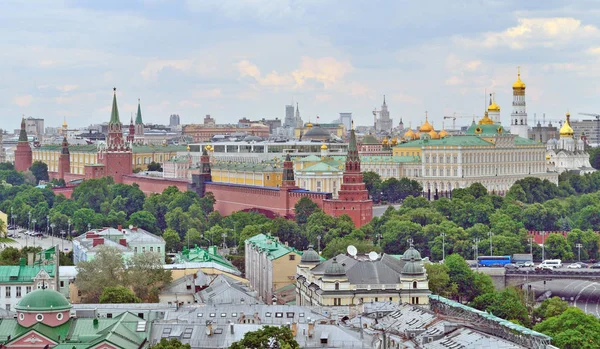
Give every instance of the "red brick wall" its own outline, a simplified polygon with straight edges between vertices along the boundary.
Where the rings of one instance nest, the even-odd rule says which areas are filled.
[[[337,217],[346,214],[351,218],[357,228],[361,227],[372,220],[373,204],[372,200],[358,201],[325,200],[323,211],[332,216]]]
[[[149,195],[155,193],[161,193],[170,186],[175,186],[181,191],[187,191],[187,187],[190,182],[186,180],[176,179],[168,179],[157,177],[153,177],[133,175],[122,175],[122,183],[124,184],[131,185],[137,183],[144,194]]]
[[[27,171],[32,164],[32,151],[30,146],[28,142],[18,142],[17,146],[14,152],[15,160],[15,169],[18,171]]]

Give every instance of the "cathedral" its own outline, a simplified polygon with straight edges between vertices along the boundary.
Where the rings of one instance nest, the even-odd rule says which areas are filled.
[[[572,171],[579,174],[584,174],[596,171],[591,165],[589,155],[585,150],[585,138],[582,136],[578,139],[574,137],[574,132],[570,124],[570,113],[567,113],[565,122],[559,130],[560,139],[553,138],[547,141],[547,153],[546,158],[550,166],[553,166],[555,170],[559,173],[567,171]]]

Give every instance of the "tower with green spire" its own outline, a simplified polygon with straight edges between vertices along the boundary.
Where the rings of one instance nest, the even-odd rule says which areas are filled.
[[[140,104],[140,100],[138,97],[138,104],[136,117],[135,122],[135,135],[136,143],[145,143],[143,142],[144,134],[144,126],[142,118],[141,108]]]
[[[114,181],[117,183],[122,183],[122,176],[132,174],[132,150],[129,144],[124,140],[122,126],[120,121],[116,97],[116,88],[114,88],[111,116],[109,124],[108,136],[106,140],[106,149],[101,151],[99,155],[99,159],[104,165],[104,175],[113,177]]]
[[[24,116],[22,119],[20,133],[18,141],[17,146],[14,152],[15,160],[15,169],[18,171],[27,171],[32,164],[32,150],[28,140],[26,129],[26,124]]]

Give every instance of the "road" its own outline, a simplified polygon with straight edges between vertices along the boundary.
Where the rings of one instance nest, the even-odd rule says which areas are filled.
[[[600,283],[592,281],[580,280],[573,280],[557,279],[544,282],[540,281],[530,283],[531,287],[539,301],[548,297],[557,296],[566,301],[571,305],[578,307],[587,313],[592,314],[600,318]],[[523,287],[524,291],[528,285],[524,285]]]
[[[383,215],[389,206],[391,206],[397,209],[401,207],[402,206],[398,204],[396,205],[386,205],[374,206],[373,209],[373,217],[379,217]]]
[[[60,237],[44,236],[40,238],[36,237],[27,236],[24,234],[17,234],[18,237],[14,237],[11,239],[15,240],[15,243],[9,244],[3,244],[15,247],[19,249],[26,246],[37,246],[41,247],[45,249],[58,245],[60,249],[66,253],[72,250],[72,243],[65,239],[61,239]],[[14,233],[14,231],[9,231],[9,233]]]

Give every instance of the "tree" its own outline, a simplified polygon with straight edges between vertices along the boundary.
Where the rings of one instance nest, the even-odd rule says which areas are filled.
[[[123,286],[115,286],[113,287],[105,287],[102,292],[99,299],[100,303],[141,303],[141,299],[135,296],[135,295],[131,289]]]
[[[160,163],[157,163],[153,161],[147,166],[148,171],[152,171],[163,172],[163,169]]]
[[[21,255],[20,251],[17,248],[11,246],[4,248],[0,253],[0,265],[18,265],[20,261]]]
[[[427,272],[429,283],[429,288],[433,294],[440,295],[447,298],[452,298],[456,296],[457,290],[457,286],[455,283],[451,283],[449,273],[449,269],[447,265],[443,264],[437,264],[432,263],[424,265]]]
[[[593,315],[584,313],[581,309],[574,307],[570,307],[559,316],[551,317],[534,326],[534,330],[548,335],[553,338],[552,343],[560,348],[567,349],[591,349],[600,348],[600,320]]]
[[[174,230],[169,228],[165,230],[163,234],[163,238],[165,241],[166,245],[165,247],[167,251],[174,251],[178,250],[179,246],[181,240],[179,234]]]
[[[300,347],[298,343],[294,338],[292,331],[288,328],[275,326],[265,326],[259,330],[248,332],[246,333],[241,341],[233,343],[230,347],[230,349],[253,349],[276,348],[280,348],[299,349]]]
[[[125,265],[123,260],[123,256],[120,250],[114,247],[102,246],[98,250],[94,259],[90,261],[82,261],[78,263],[76,267],[78,272],[75,284],[82,294],[84,302],[93,303],[97,303],[104,288],[124,285],[124,281]]]
[[[154,303],[158,302],[158,290],[171,281],[172,277],[171,271],[163,268],[164,261],[162,255],[157,252],[146,252],[136,254],[127,261],[127,268],[125,276],[126,284],[131,286],[136,296],[140,298],[145,302]]]
[[[547,259],[554,258],[552,259],[572,260],[574,259],[574,255],[572,251],[567,242],[567,240],[562,234],[558,234],[549,234],[544,243],[545,252],[545,256]]]
[[[37,183],[38,183],[43,180],[44,181],[49,181],[48,168],[47,164],[41,161],[36,161],[34,162],[33,162],[29,169],[34,176],[35,176],[36,182]]]
[[[169,340],[165,339],[167,338],[162,338],[159,343],[156,344],[150,347],[150,349],[191,349],[191,348],[190,344],[183,344],[176,338],[172,338]]]
[[[308,198],[303,196],[295,205],[295,218],[296,222],[300,225],[304,224],[308,221],[308,217],[314,212],[318,209],[318,205]]]
[[[369,171],[365,171],[367,172],[363,172],[363,181],[370,196],[373,200],[378,201],[381,199],[380,190],[381,182],[381,177],[375,172]]]
[[[567,310],[569,306],[567,301],[564,301],[558,297],[554,296],[543,301],[540,306],[534,309],[533,314],[534,319],[542,321],[549,318],[556,316],[560,316],[563,312]]]
[[[137,227],[141,228],[150,232],[156,232],[156,219],[150,212],[142,210],[134,213],[130,217],[129,224]]]

